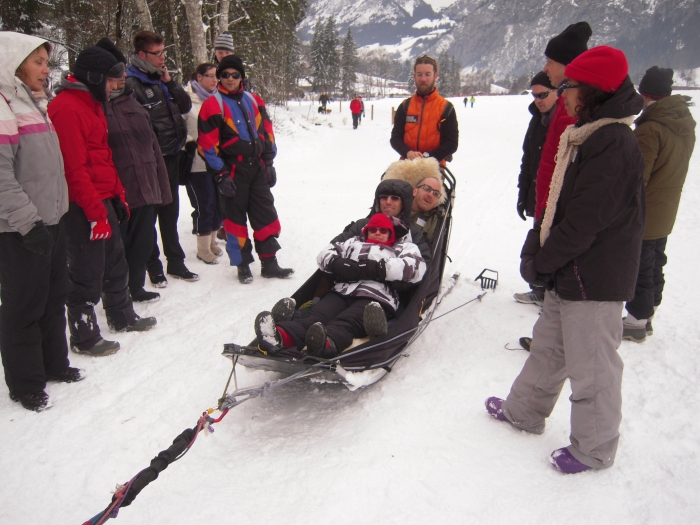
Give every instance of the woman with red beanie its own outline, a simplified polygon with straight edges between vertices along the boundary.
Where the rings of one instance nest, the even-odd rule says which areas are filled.
[[[260,312],[255,321],[255,330],[260,345],[265,351],[275,352],[283,348],[295,347],[301,351],[305,346],[307,354],[324,358],[334,357],[352,344],[353,339],[386,333],[386,316],[393,316],[398,308],[399,297],[388,283],[401,281],[409,283],[419,282],[425,273],[426,265],[416,244],[402,240],[408,232],[407,227],[397,218],[378,213],[372,216],[360,235],[339,243],[331,243],[316,257],[319,268],[333,276],[336,284],[305,314],[299,314],[292,319],[295,313],[295,301],[290,298],[281,299],[270,312]]]
[[[506,399],[490,397],[485,405],[490,415],[528,432],[539,434],[545,431],[545,420],[551,413],[566,379],[571,383],[571,444],[552,453],[549,460],[562,473],[576,473],[591,469],[603,469],[613,465],[618,443],[621,418],[621,386],[623,363],[617,352],[622,336],[622,304],[633,297],[645,220],[645,204],[643,180],[644,159],[630,125],[644,103],[629,79],[626,57],[621,51],[602,45],[582,53],[565,68],[566,81],[559,87],[569,115],[578,120],[562,134],[543,220],[529,233],[521,254],[521,273],[526,282],[547,287],[542,313],[534,328],[530,355]]]

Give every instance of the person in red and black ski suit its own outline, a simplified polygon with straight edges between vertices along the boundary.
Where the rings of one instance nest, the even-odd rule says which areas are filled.
[[[227,239],[226,249],[232,266],[238,266],[238,278],[241,283],[250,283],[253,279],[249,266],[253,261],[252,245],[248,235],[246,216],[250,219],[256,251],[261,260],[261,276],[268,278],[285,278],[292,274],[294,270],[280,267],[275,255],[280,247],[277,241],[281,228],[270,187],[276,184],[276,171],[273,165],[276,149],[273,129],[262,98],[243,90],[244,67],[240,58],[233,54],[222,59],[216,73],[219,82],[217,92],[203,103],[198,119],[198,151],[205,161],[208,171],[214,175],[221,198],[221,202]]]
[[[353,123],[353,129],[357,129],[362,111],[363,111],[362,104],[356,95],[350,103],[350,110],[352,115]]]

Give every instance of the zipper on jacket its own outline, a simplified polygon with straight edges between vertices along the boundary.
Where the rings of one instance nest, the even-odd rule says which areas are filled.
[[[422,100],[422,105],[419,124],[416,147],[416,151],[420,152],[420,147],[419,147],[421,131],[422,129],[424,110],[426,102],[426,98],[421,96]]]
[[[574,259],[573,263],[574,273],[577,279],[583,300],[586,300],[587,298],[584,286],[580,277],[577,264],[577,259]]]

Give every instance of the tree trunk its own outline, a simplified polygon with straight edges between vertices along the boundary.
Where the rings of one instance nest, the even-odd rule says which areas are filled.
[[[169,5],[170,15],[173,33],[176,66],[179,72],[181,82],[184,74],[181,53],[181,49],[178,29],[177,16],[177,5],[176,0],[169,0]]]
[[[188,22],[192,52],[195,67],[200,64],[207,62],[207,50],[202,18],[202,10],[201,3],[197,0],[185,0],[183,1]]]
[[[141,30],[154,31],[153,25],[150,12],[148,5],[147,0],[134,0],[139,21],[139,27]]]
[[[230,0],[220,0],[220,11],[218,29],[217,35],[224,31],[228,31],[229,19],[230,4]]]

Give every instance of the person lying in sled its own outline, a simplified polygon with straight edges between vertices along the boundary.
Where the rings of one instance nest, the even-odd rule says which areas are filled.
[[[405,236],[409,229],[397,218],[378,213],[372,216],[360,235],[341,242],[331,243],[322,250],[317,257],[318,266],[323,271],[332,275],[335,281],[333,288],[311,307],[307,315],[292,319],[296,307],[294,299],[284,298],[273,307],[272,312],[263,311],[255,319],[255,330],[260,348],[273,353],[283,348],[295,347],[304,354],[324,358],[334,357],[350,346],[354,338],[380,335],[387,332],[387,316],[392,317],[397,310],[399,301],[397,294],[386,282],[397,281],[416,283],[422,280],[426,270],[426,264],[417,246],[409,241],[396,241]]]

